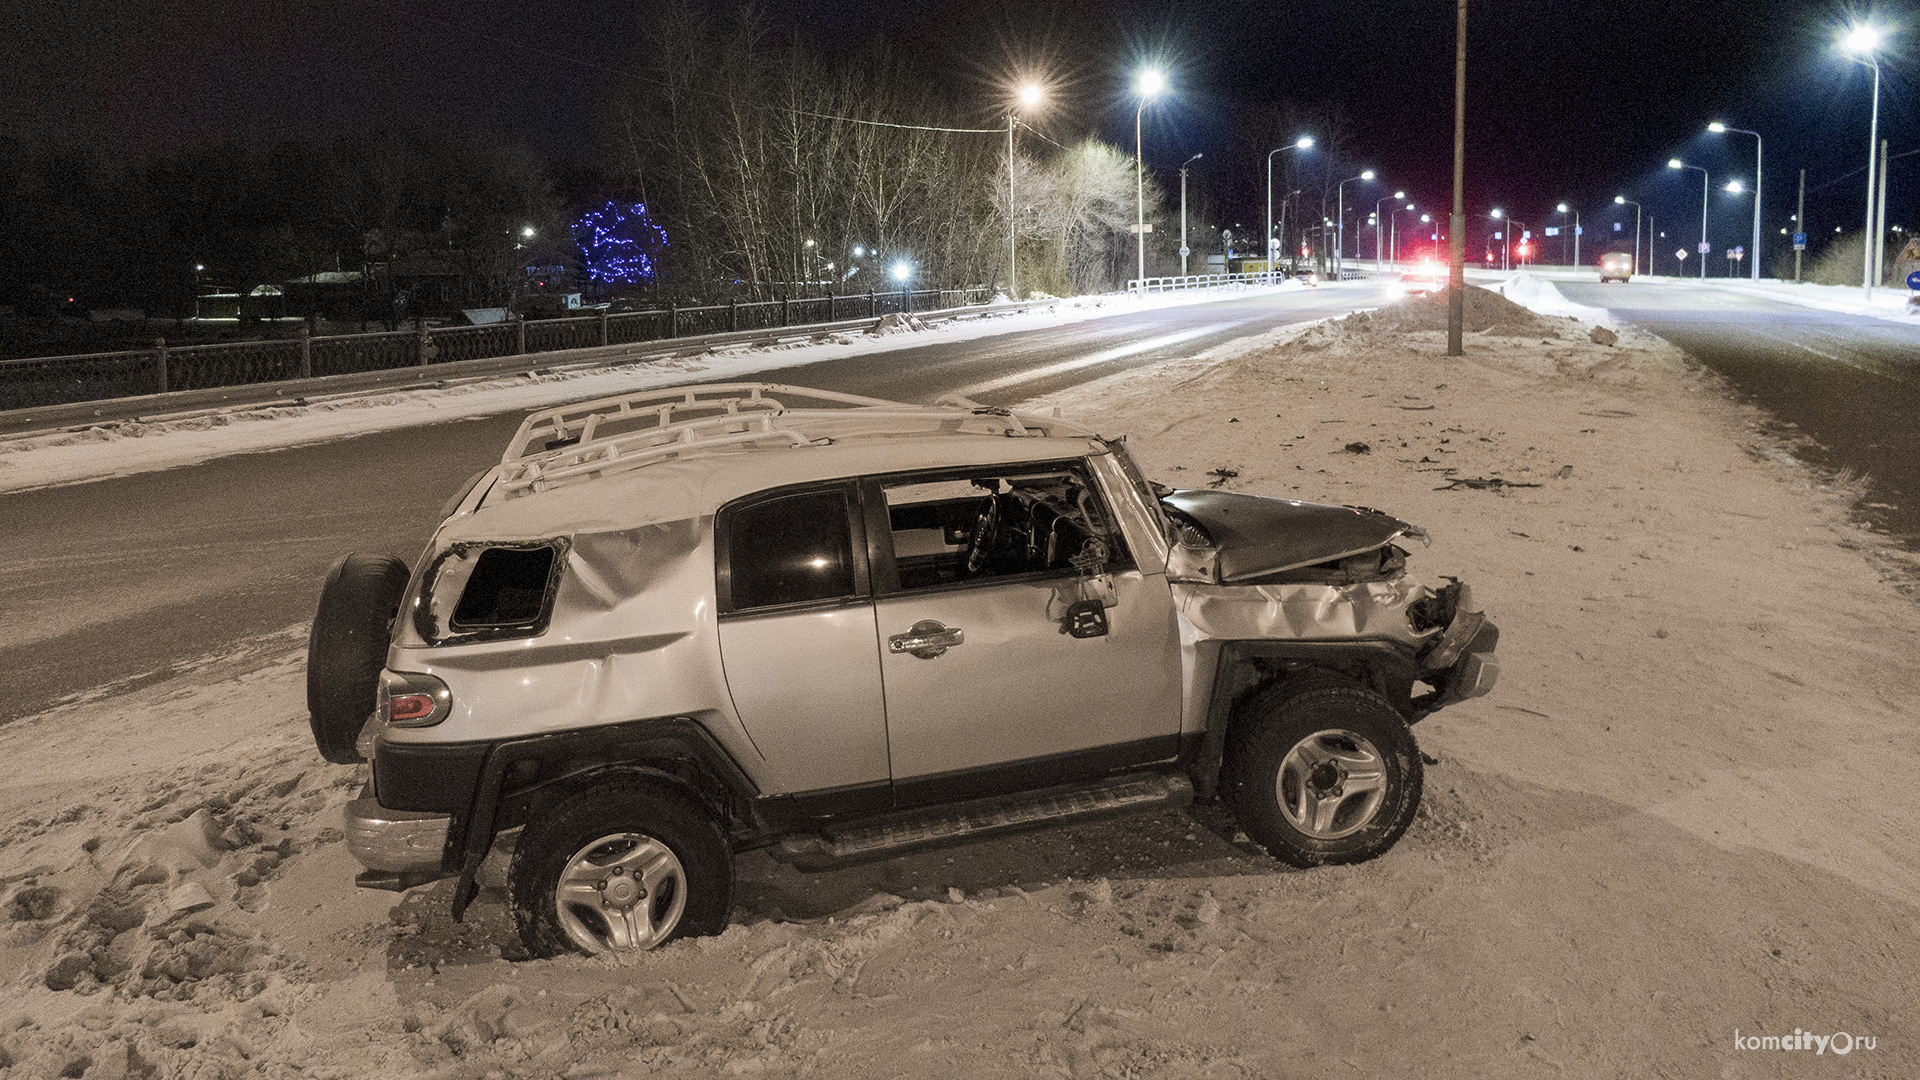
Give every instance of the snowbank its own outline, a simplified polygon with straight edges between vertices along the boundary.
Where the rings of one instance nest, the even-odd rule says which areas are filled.
[[[400,896],[354,890],[337,817],[366,770],[325,765],[307,745],[300,626],[169,680],[0,728],[0,1078],[481,1077],[1098,1077],[1806,1075],[1796,1054],[1744,1054],[1732,1033],[1844,1032],[1878,1039],[1846,1062],[1864,1075],[1919,1074],[1919,861],[1907,824],[1920,815],[1919,765],[1920,612],[1874,573],[1844,520],[1846,493],[1764,455],[1745,413],[1662,342],[1628,330],[1614,347],[1591,343],[1587,325],[1482,297],[1464,358],[1444,356],[1444,335],[1395,310],[1316,323],[1237,348],[1114,376],[1040,402],[1105,430],[1131,432],[1149,473],[1176,485],[1220,477],[1234,491],[1380,506],[1435,533],[1409,571],[1466,578],[1501,627],[1502,682],[1492,695],[1441,712],[1415,729],[1428,761],[1421,817],[1392,853],[1365,865],[1293,872],[1261,853],[1213,806],[1034,831],[822,874],[794,873],[753,852],[741,858],[734,922],[725,933],[621,961],[523,959],[507,916],[497,855],[465,925],[448,921],[448,882]]]

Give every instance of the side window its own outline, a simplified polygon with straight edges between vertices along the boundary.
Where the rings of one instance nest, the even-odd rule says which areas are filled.
[[[1088,475],[1077,465],[977,470],[966,473],[893,478],[881,481],[899,587],[908,591],[1016,575],[1070,575],[1116,570],[1127,560],[1122,543]]]
[[[731,604],[733,611],[853,596],[856,592],[847,498],[841,489],[783,496],[741,507],[730,514],[727,533]]]

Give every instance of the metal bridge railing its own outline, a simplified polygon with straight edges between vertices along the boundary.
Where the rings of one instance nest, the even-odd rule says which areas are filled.
[[[883,316],[891,313],[940,310],[984,302],[990,290],[979,287],[957,290],[905,290],[689,306],[621,313],[600,312],[580,317],[513,321],[486,325],[343,335],[310,336],[198,345],[170,345],[158,338],[150,349],[0,361],[0,411],[177,391],[206,389],[410,367],[740,331],[763,330]]]

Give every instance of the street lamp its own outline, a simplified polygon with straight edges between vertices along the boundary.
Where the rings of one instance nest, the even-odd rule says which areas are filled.
[[[1699,249],[1702,280],[1706,277],[1706,257],[1710,247],[1707,236],[1709,185],[1708,171],[1703,167],[1687,165],[1677,157],[1668,162],[1668,167],[1676,170],[1697,169],[1703,173],[1703,197],[1701,239]]]
[[[1881,31],[1870,24],[1859,24],[1851,29],[1842,42],[1853,61],[1871,67],[1874,73],[1874,87],[1870,131],[1867,181],[1866,250],[1863,269],[1863,282],[1869,301],[1877,275],[1880,232],[1875,223],[1876,172],[1878,140],[1877,125],[1880,73],[1875,52],[1883,40]],[[1867,59],[1860,59],[1858,54],[1864,54]]]
[[[1756,179],[1754,187],[1755,199],[1753,233],[1753,258],[1750,274],[1751,279],[1756,281],[1760,278],[1761,220],[1763,142],[1759,133],[1751,130],[1732,128],[1718,121],[1708,124],[1708,130],[1713,133],[1736,133],[1753,135],[1756,139]]]
[[[1507,223],[1502,226],[1501,237],[1503,245],[1502,256],[1502,271],[1510,270],[1510,257],[1511,239],[1510,235],[1513,223],[1512,219],[1505,219]],[[1500,221],[1505,217],[1504,212],[1501,208],[1493,208],[1488,216],[1496,221]]]
[[[1019,300],[1019,293],[1017,287],[1017,211],[1015,199],[1015,163],[1014,132],[1016,121],[1016,110],[1010,110],[1008,114],[1008,171],[1009,193],[1008,223],[1009,231],[1009,299]],[[1036,84],[1029,84],[1020,89],[1019,98],[1020,105],[1030,108],[1038,104],[1042,96],[1042,89]]]
[[[1144,218],[1144,188],[1142,154],[1142,117],[1145,105],[1160,94],[1166,87],[1166,77],[1158,69],[1148,68],[1141,72],[1138,82],[1139,105],[1136,111],[1136,198],[1137,290],[1144,294],[1145,288],[1144,259],[1144,236],[1146,232]]]
[[[1336,186],[1337,206],[1335,269],[1335,278],[1339,281],[1343,276],[1344,240],[1344,183],[1359,181],[1372,182],[1376,174],[1369,168],[1358,175],[1339,182]]]
[[[1302,136],[1293,143],[1270,151],[1266,159],[1266,222],[1263,231],[1266,238],[1266,256],[1268,261],[1269,283],[1272,278],[1275,245],[1272,236],[1273,221],[1272,206],[1272,163],[1274,155],[1289,149],[1307,149],[1312,147],[1314,140],[1309,136]],[[1285,208],[1283,203],[1281,234],[1278,245],[1285,248],[1286,240],[1284,224]]]
[[[1637,264],[1640,248],[1641,204],[1632,200],[1627,200],[1622,196],[1617,195],[1613,200],[1615,204],[1623,205],[1630,204],[1636,206],[1636,229],[1633,256],[1633,262]],[[1638,272],[1641,268],[1635,265],[1633,271]]]
[[[1376,209],[1374,217],[1376,228],[1376,272],[1383,270],[1382,258],[1383,222],[1381,216],[1381,206],[1390,199],[1396,202],[1405,198],[1404,190],[1396,191],[1389,197],[1384,197],[1376,202]]]
[[[1575,209],[1570,211],[1568,203],[1562,202],[1557,205],[1556,212],[1564,216],[1571,212],[1573,219],[1573,247],[1574,251],[1573,262],[1576,266],[1580,264],[1579,244],[1581,233],[1579,212]],[[1563,238],[1563,258],[1566,245]]]
[[[1182,162],[1179,170],[1181,182],[1181,241],[1179,251],[1181,262],[1181,277],[1188,275],[1188,257],[1190,253],[1187,230],[1186,186],[1188,167],[1192,162],[1203,157],[1203,153],[1197,153]]]

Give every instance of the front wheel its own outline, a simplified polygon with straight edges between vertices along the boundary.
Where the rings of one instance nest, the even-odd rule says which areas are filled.
[[[1248,835],[1282,861],[1300,867],[1361,862],[1387,852],[1407,829],[1418,806],[1423,781],[1420,752],[1405,722],[1379,693],[1345,681],[1315,681],[1302,684],[1281,684],[1256,694],[1239,712],[1225,763],[1223,793]]]
[[[644,782],[613,780],[575,796],[526,827],[517,844],[509,876],[510,903],[522,942],[535,957],[550,957],[571,950],[590,954],[647,950],[680,936],[714,934],[724,929],[731,908],[734,877],[731,852],[715,820],[690,802]]]

